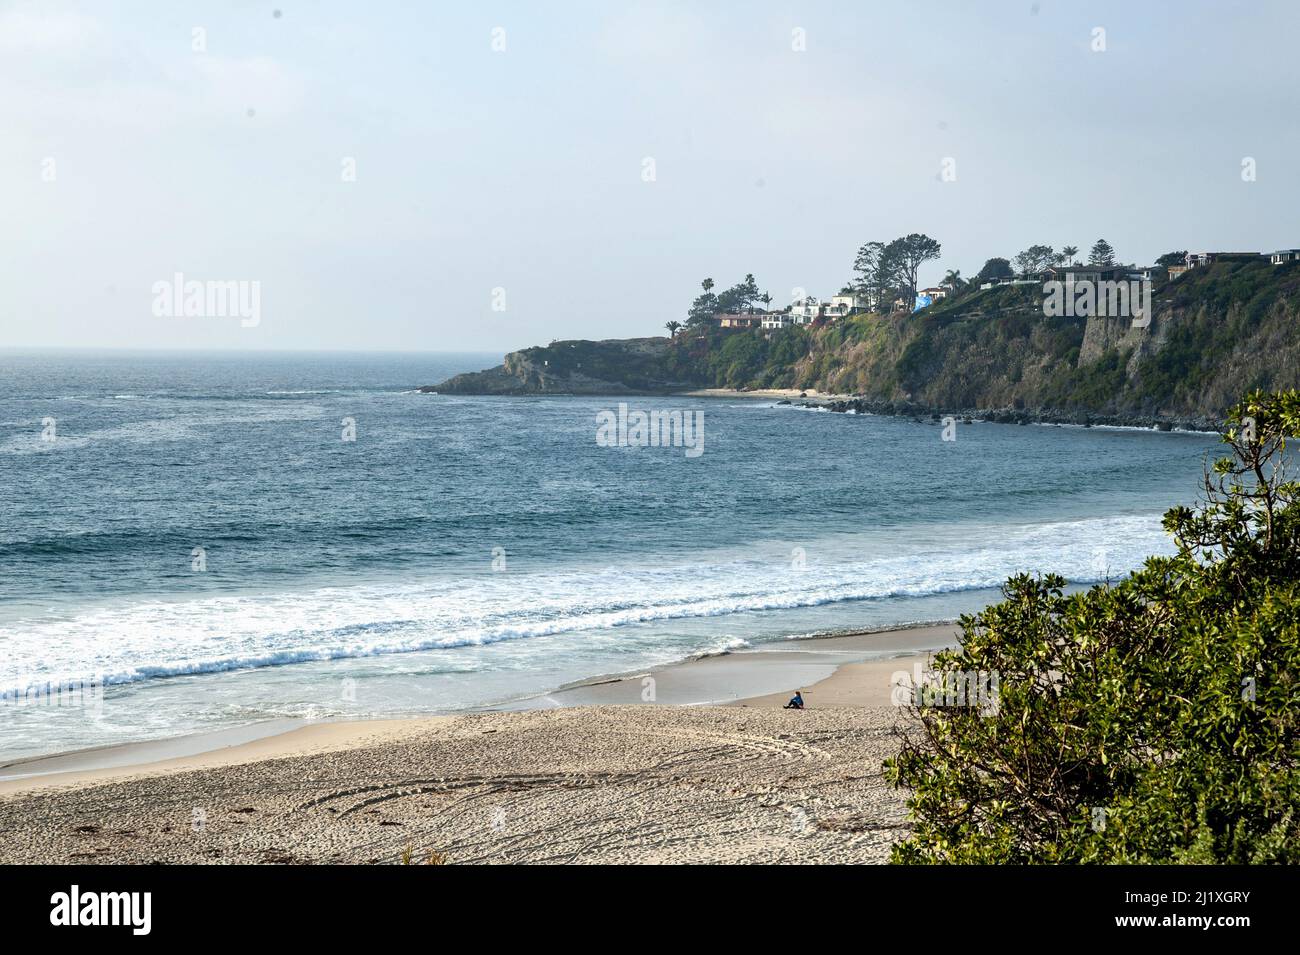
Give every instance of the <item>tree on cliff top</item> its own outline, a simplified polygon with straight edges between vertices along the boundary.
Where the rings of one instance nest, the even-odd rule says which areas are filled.
[[[695,298],[688,312],[687,325],[691,327],[706,324],[719,310],[718,296],[713,293],[714,283],[713,278],[706,278],[701,282],[702,293]]]
[[[1059,259],[1052,246],[1041,244],[1035,244],[1017,255],[1015,259],[1016,271],[1023,276],[1030,277],[1057,263]]]
[[[721,293],[717,297],[717,311],[724,313],[733,313],[747,310],[752,312],[755,304],[760,298],[760,292],[753,274],[747,274],[744,280]]]
[[[1014,277],[1014,271],[1009,260],[1001,256],[988,259],[976,277],[975,281],[980,282],[990,281],[994,279],[1006,279]]]
[[[909,298],[915,295],[917,289],[919,268],[924,262],[936,259],[941,255],[941,246],[939,242],[923,234],[913,233],[889,243],[882,251],[881,256],[887,270],[909,294]]]
[[[1114,249],[1105,239],[1098,239],[1091,248],[1089,258],[1089,264],[1096,266],[1110,266],[1114,264],[1115,260]]]
[[[1300,434],[1300,391],[1251,394],[1232,410],[1222,439],[1232,451],[1207,473],[1199,508],[1175,507],[1163,519],[1178,548],[1174,557],[1151,558],[1128,579],[1067,596],[1063,577],[1018,575],[1004,585],[1004,601],[961,619],[961,648],[935,657],[939,686],[908,694],[916,725],[900,731],[900,751],[884,764],[888,780],[910,791],[911,835],[892,850],[895,862],[1029,863],[1212,862],[1237,863],[1300,862],[1300,485],[1286,476],[1287,435]],[[954,701],[957,679],[984,692]]]
[[[856,292],[866,298],[869,306],[874,309],[878,308],[884,290],[889,284],[889,277],[882,267],[882,254],[885,248],[885,242],[872,241],[862,245],[857,252],[853,266],[856,277],[851,284]]]
[[[852,284],[853,289],[867,298],[870,307],[878,309],[896,293],[902,293],[910,298],[916,291],[920,266],[925,262],[938,258],[941,252],[941,244],[926,235],[914,233],[886,243],[872,241],[864,244],[858,250],[853,267],[857,277]]]

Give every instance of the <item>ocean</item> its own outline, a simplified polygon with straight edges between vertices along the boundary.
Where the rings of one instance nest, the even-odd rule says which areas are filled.
[[[496,364],[500,354],[197,354],[10,351],[0,361],[0,760],[210,730],[277,717],[322,718],[450,712],[518,700],[582,678],[645,668],[694,655],[842,631],[950,619],[997,599],[1000,582],[1020,571],[1055,571],[1079,585],[1124,575],[1149,555],[1172,552],[1159,518],[1171,504],[1193,502],[1213,435],[1093,428],[958,423],[953,442],[931,421],[840,414],[749,398],[467,397],[418,393],[419,386]],[[598,422],[622,401],[632,410],[702,412],[704,450],[597,439]],[[95,687],[70,704],[53,687]]]

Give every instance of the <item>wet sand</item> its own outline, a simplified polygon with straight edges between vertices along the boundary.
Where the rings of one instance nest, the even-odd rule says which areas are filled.
[[[906,729],[902,710],[890,705],[891,683],[932,649],[955,643],[955,627],[945,626],[786,642],[573,686],[496,711],[412,719],[267,726],[65,755],[10,765],[0,783],[0,862],[397,862],[408,847],[416,857],[442,852],[452,862],[881,862],[904,829],[902,797],[883,783],[879,762],[895,750],[894,734]],[[805,711],[780,709],[795,688],[804,690]]]

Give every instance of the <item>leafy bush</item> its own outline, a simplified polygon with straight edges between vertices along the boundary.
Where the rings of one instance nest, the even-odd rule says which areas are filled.
[[[914,705],[915,725],[900,731],[900,751],[884,764],[888,780],[908,790],[913,832],[893,849],[893,861],[991,863],[1300,862],[1300,503],[1300,485],[1286,478],[1286,436],[1300,434],[1300,391],[1251,394],[1231,412],[1224,438],[1234,456],[1215,462],[1198,509],[1175,507],[1163,519],[1177,546],[1176,557],[1151,559],[1128,579],[1066,596],[1061,576],[1015,577],[1004,586],[1005,600],[963,620],[961,648],[936,657],[939,672],[996,674],[996,707]]]

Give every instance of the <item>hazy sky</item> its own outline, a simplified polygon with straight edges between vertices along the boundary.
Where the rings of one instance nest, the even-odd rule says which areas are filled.
[[[559,338],[661,334],[665,320],[681,318],[704,275],[728,286],[750,272],[783,304],[794,287],[829,296],[844,282],[859,244],[918,230],[942,241],[944,256],[921,273],[926,285],[954,267],[971,276],[989,255],[1011,256],[1034,242],[1085,248],[1104,235],[1123,260],[1144,264],[1171,248],[1263,250],[1300,245],[1300,76],[1295,49],[1300,7],[1292,2],[622,3],[197,2],[50,2],[0,5],[0,346],[505,350]],[[179,271],[188,279],[260,282],[260,324],[245,328],[238,318],[155,316],[152,286]],[[1254,158],[1257,180],[1242,181],[1243,158]],[[955,182],[939,176],[944,158],[955,160]],[[504,289],[504,311],[493,310],[493,289]]]

